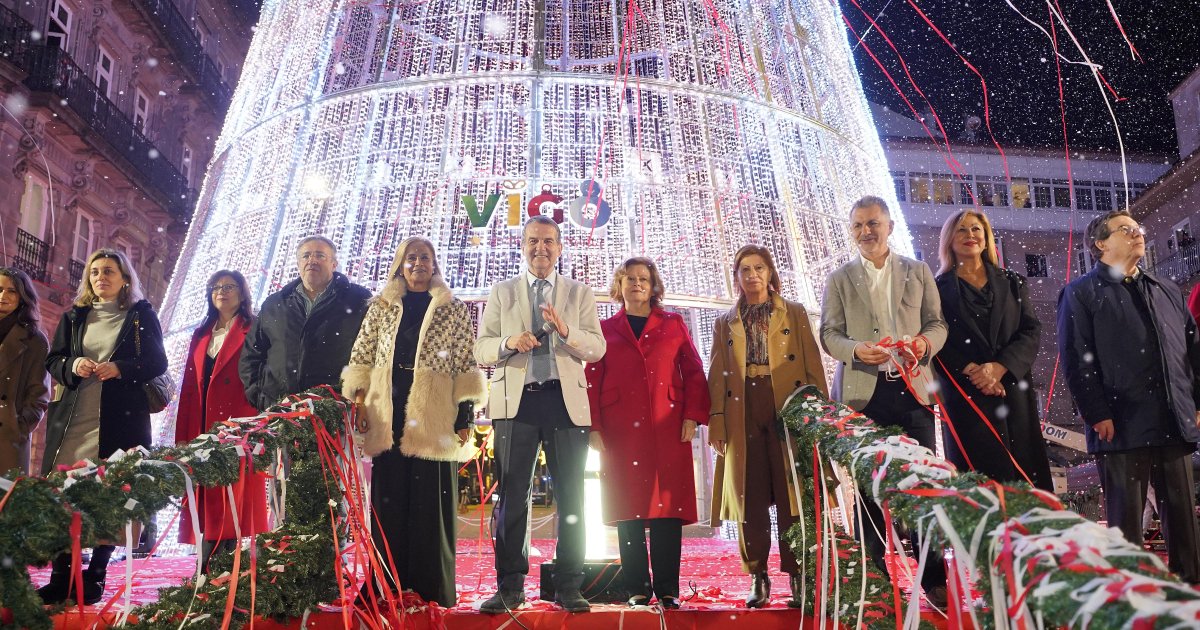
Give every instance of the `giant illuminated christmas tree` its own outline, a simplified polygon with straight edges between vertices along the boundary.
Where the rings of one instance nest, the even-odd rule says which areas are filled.
[[[733,252],[748,242],[767,244],[777,256],[785,293],[816,311],[823,279],[850,251],[843,223],[852,200],[867,192],[893,199],[893,186],[860,86],[836,4],[823,0],[366,0],[267,0],[165,304],[170,353],[177,365],[189,333],[205,312],[204,282],[214,270],[228,267],[246,272],[258,302],[295,275],[295,245],[304,235],[326,234],[339,244],[342,271],[367,287],[380,287],[399,241],[416,233],[435,241],[446,279],[460,297],[482,299],[492,283],[515,273],[520,266],[519,225],[530,212],[562,219],[566,246],[560,270],[605,292],[614,266],[633,253],[657,259],[668,291],[667,303],[688,312],[704,354],[712,315],[730,305],[733,293],[729,268]],[[896,243],[907,244],[907,231],[900,221]]]

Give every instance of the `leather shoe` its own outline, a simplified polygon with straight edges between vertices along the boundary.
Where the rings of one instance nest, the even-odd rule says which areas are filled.
[[[649,605],[651,597],[647,595],[634,595],[627,600],[627,604],[631,607],[641,606],[645,606]]]
[[[498,591],[481,605],[480,610],[482,613],[494,614],[502,613],[520,608],[525,605],[525,595],[523,591],[510,592]]]
[[[50,582],[36,590],[44,605],[54,605],[63,603],[68,597],[70,588],[68,583],[57,581],[52,577]]]
[[[771,587],[769,578],[766,572],[752,574],[752,579],[750,591],[746,601],[747,608],[760,608],[766,606],[769,600]]]
[[[89,606],[100,602],[103,598],[105,587],[105,578],[90,578],[85,575],[83,586],[83,604]]]
[[[789,577],[789,582],[791,598],[786,604],[792,608],[799,608],[803,606],[804,594],[802,591],[802,582],[799,575],[791,574]]]
[[[932,606],[940,610],[945,611],[948,604],[948,595],[946,586],[937,586],[924,590],[926,601]]]
[[[664,609],[680,609],[680,603],[677,597],[671,596],[664,596],[659,598],[659,604]]]
[[[572,613],[590,612],[590,603],[581,594],[578,590],[571,590],[573,591],[559,592],[555,600],[565,611]]]

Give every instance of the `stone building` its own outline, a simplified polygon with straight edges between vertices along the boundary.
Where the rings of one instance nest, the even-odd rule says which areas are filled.
[[[1195,238],[1200,227],[1200,188],[1196,184],[1200,176],[1200,70],[1196,70],[1169,94],[1174,112],[1178,142],[1178,161],[1137,199],[1130,209],[1133,216],[1147,228],[1148,267],[1160,275],[1170,278],[1182,286],[1186,296],[1200,281],[1200,246]]]
[[[249,44],[257,7],[239,0],[0,0],[0,201],[0,264],[22,269],[34,278],[42,303],[42,327],[51,337],[62,312],[72,305],[89,253],[102,246],[119,248],[129,255],[150,301],[160,307],[195,201]],[[33,435],[34,470],[40,465],[40,430]]]
[[[1069,178],[1064,150],[1003,145],[1004,155],[978,132],[978,121],[968,120],[962,132],[947,142],[941,138],[932,141],[918,121],[875,105],[874,114],[905,219],[912,235],[915,253],[938,274],[940,230],[947,218],[960,209],[976,206],[992,221],[1002,265],[1029,278],[1030,296],[1043,327],[1039,356],[1032,375],[1043,411],[1050,395],[1049,414],[1042,419],[1064,428],[1082,430],[1059,372],[1052,396],[1049,389],[1056,365],[1057,294],[1062,286],[1094,264],[1082,238],[1088,222],[1100,213],[1138,203],[1148,187],[1168,169],[1171,159],[1166,155],[1127,154],[1124,175],[1120,155],[1113,152],[1072,151]],[[1077,453],[1057,450],[1059,464],[1077,460]],[[1165,242],[1152,253],[1162,254]]]
[[[150,300],[157,305],[162,298],[209,159],[249,44],[256,8],[227,0],[0,0],[0,165],[0,263],[24,269],[37,281],[43,304],[43,325],[51,334],[61,312],[71,304],[90,252],[101,246],[117,247],[130,255]]]

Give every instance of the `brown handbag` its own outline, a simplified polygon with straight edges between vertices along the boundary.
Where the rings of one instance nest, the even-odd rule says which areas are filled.
[[[174,398],[176,391],[176,386],[168,371],[142,384],[142,388],[146,396],[149,413],[160,413],[167,408]],[[140,320],[139,315],[135,313],[134,317],[135,347],[136,357],[141,358]]]

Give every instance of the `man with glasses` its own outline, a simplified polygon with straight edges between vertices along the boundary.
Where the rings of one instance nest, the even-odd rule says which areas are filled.
[[[1096,458],[1109,526],[1118,527],[1126,538],[1139,547],[1143,544],[1142,514],[1148,483],[1153,483],[1167,544],[1169,568],[1190,584],[1200,583],[1200,533],[1195,516],[1192,455],[1200,436],[1200,382],[1200,338],[1179,286],[1137,267],[1145,255],[1145,230],[1125,211],[1111,211],[1090,222],[1086,237],[1093,256],[1099,260],[1093,269],[1065,287],[1059,297],[1058,345],[1069,389],[1085,424],[1088,449]]]
[[[590,604],[580,593],[584,576],[585,537],[583,507],[584,476],[591,420],[584,365],[601,359],[607,347],[600,326],[592,288],[556,272],[562,249],[560,226],[546,216],[533,216],[525,224],[521,235],[526,271],[492,286],[480,326],[474,354],[479,363],[496,367],[490,386],[487,414],[493,421],[495,463],[497,467],[498,499],[492,514],[498,592],[480,606],[482,612],[494,614],[521,607],[525,602],[524,581],[529,569],[529,517],[532,480],[540,446],[544,451],[554,485],[558,535],[553,582],[556,602],[568,612],[588,612]]]
[[[297,263],[300,276],[264,300],[258,317],[246,337],[239,364],[239,372],[245,388],[247,399],[260,410],[265,410],[286,396],[320,384],[337,385],[366,311],[366,303],[371,295],[367,288],[351,283],[345,275],[337,272],[336,245],[324,236],[311,236],[301,240],[297,249]]]

